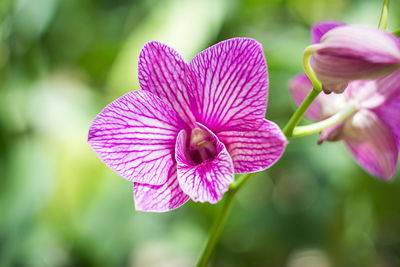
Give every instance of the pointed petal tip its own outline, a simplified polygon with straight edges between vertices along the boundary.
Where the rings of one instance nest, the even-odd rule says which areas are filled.
[[[377,178],[381,178],[381,180],[382,180],[389,183],[392,182],[393,182],[395,175],[396,172],[394,171],[393,173],[383,176]]]
[[[186,123],[190,125],[195,121],[192,104],[192,92],[195,86],[195,78],[192,74],[188,65],[179,53],[167,45],[156,41],[152,41],[145,44],[140,52],[138,64],[138,76],[140,89],[151,92],[160,98],[172,108],[182,119]]]
[[[255,45],[257,45],[262,48],[262,44],[256,40],[252,38],[248,37],[236,37],[228,39],[227,39],[220,42],[215,45],[219,45],[225,43],[231,42],[235,42],[239,41],[239,42],[243,41],[247,41],[253,43]]]
[[[397,166],[398,165],[397,162],[394,162],[393,165],[386,169],[381,169],[376,171],[376,173],[371,172],[371,174],[382,180],[386,182],[392,182],[394,179],[396,174]]]
[[[348,124],[344,135],[344,139],[347,147],[359,165],[369,173],[382,179],[388,181],[392,179],[395,173],[397,167],[399,151],[396,138],[391,128],[382,121],[374,112],[366,110],[362,110],[355,114],[350,124]]]
[[[147,41],[143,46],[141,50],[145,50],[143,49],[146,48],[150,46],[156,47],[157,46],[167,46],[167,45],[161,42],[154,40],[149,40],[151,41]]]
[[[139,53],[139,67],[141,67],[140,64],[141,61],[145,55],[148,51],[149,50],[156,49],[164,47],[168,47],[169,48],[167,45],[161,42],[155,40],[151,40],[146,42],[145,42]],[[140,68],[139,71],[140,73]]]
[[[365,172],[377,179],[381,181],[389,183],[393,182],[394,179],[396,174],[396,167],[390,170],[373,170],[367,169],[367,166],[364,166],[359,163],[359,164],[363,169]],[[397,167],[397,164],[396,165]]]

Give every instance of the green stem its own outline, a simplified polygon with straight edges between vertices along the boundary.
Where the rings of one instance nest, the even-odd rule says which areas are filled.
[[[400,28],[396,30],[392,33],[392,34],[396,36],[396,37],[400,37]]]
[[[383,6],[382,8],[380,20],[378,25],[378,29],[383,30],[385,30],[387,26],[387,23],[389,11],[389,6],[390,0],[384,0]]]
[[[314,90],[320,91],[322,90],[322,86],[315,73],[313,69],[312,68],[310,59],[320,45],[318,44],[314,44],[309,46],[304,50],[302,62],[304,70],[306,74],[312,83],[314,88]]]
[[[225,195],[223,205],[219,214],[214,223],[209,235],[206,245],[196,267],[206,267],[214,250],[216,243],[220,236],[232,206],[233,200],[236,194],[243,186],[255,173],[249,173],[247,174],[243,174],[234,182],[230,185],[229,190]],[[286,126],[283,130],[284,134],[288,137],[292,136],[293,130],[303,116],[307,109],[322,90],[321,84],[311,66],[310,59],[312,55],[318,47],[318,45],[311,45],[305,49],[303,56],[303,65],[305,72],[313,84],[313,89],[307,96],[303,102],[293,115]]]
[[[238,179],[232,183],[230,185],[230,190],[228,191],[235,191],[235,193],[244,186],[247,182],[255,173],[248,173],[240,175]]]
[[[295,112],[289,120],[285,127],[283,128],[283,132],[287,138],[291,137],[294,129],[304,115],[308,108],[319,94],[322,90],[322,86],[317,77],[314,71],[311,66],[310,60],[312,55],[316,50],[318,48],[318,44],[314,44],[307,47],[304,52],[302,61],[305,72],[308,77],[313,84],[313,88],[303,101],[302,103]]]
[[[283,127],[283,132],[287,138],[292,137],[294,129],[304,115],[309,106],[311,105],[315,98],[319,95],[320,91],[314,89],[310,91],[310,92],[306,97],[302,103],[292,116],[284,128]]]
[[[234,182],[230,185],[229,190],[225,195],[224,203],[218,216],[215,221],[208,238],[207,243],[199,260],[196,267],[205,267],[208,263],[215,247],[216,243],[220,236],[228,216],[233,203],[234,198],[236,194],[243,186],[255,173],[246,173],[248,174],[243,174]]]
[[[295,137],[307,135],[319,132],[329,127],[336,125],[341,122],[345,120],[354,114],[357,110],[355,106],[354,105],[351,105],[347,106],[339,112],[325,120],[319,122],[304,126],[299,126],[294,128],[292,136]]]

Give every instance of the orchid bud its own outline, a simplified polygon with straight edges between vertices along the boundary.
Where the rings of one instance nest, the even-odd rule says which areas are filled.
[[[315,51],[313,68],[318,78],[321,82],[325,93],[335,92],[336,93],[341,93],[346,89],[348,81],[366,79],[373,79],[385,76],[395,71],[400,68],[400,41],[393,35],[374,28],[362,26],[341,26],[328,31],[322,38]]]

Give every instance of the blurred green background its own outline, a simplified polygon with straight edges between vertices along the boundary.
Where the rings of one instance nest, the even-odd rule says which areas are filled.
[[[190,266],[195,263],[203,247],[209,229],[220,206],[189,202],[177,210],[162,214],[134,212],[131,183],[123,179],[102,163],[86,142],[88,129],[93,119],[105,105],[128,91],[138,89],[137,60],[140,49],[147,40],[157,40],[171,45],[188,60],[198,52],[221,40],[237,36],[254,38],[263,44],[270,75],[270,93],[267,117],[283,126],[295,108],[287,89],[289,79],[301,71],[302,51],[308,43],[310,25],[323,19],[339,20],[349,23],[378,25],[382,1],[318,0],[135,0],[0,0],[0,266]],[[365,173],[355,162],[341,143],[326,143],[317,147],[317,135],[291,140],[284,157],[269,170],[255,176],[238,195],[212,261],[211,266],[274,266],[301,267],[355,266],[400,266],[400,177],[387,184]],[[389,24],[390,31],[400,26],[400,7],[398,1],[392,1]]]

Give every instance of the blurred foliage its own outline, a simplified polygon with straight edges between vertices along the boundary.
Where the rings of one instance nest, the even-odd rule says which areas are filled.
[[[177,210],[163,214],[135,213],[130,184],[104,165],[86,143],[88,129],[92,120],[105,105],[126,92],[138,89],[136,61],[141,47],[147,40],[157,40],[171,45],[188,60],[199,51],[221,40],[237,36],[252,37],[263,44],[270,71],[270,93],[267,117],[283,126],[293,111],[294,105],[288,93],[287,84],[291,77],[300,72],[302,51],[309,41],[309,25],[322,19],[339,20],[350,23],[376,25],[379,19],[382,2],[374,0],[217,0],[136,0],[1,0],[0,5],[0,266],[190,266],[194,264],[204,244],[210,226],[220,206],[189,202]],[[282,160],[269,170],[257,175],[238,196],[212,262],[212,266],[286,266],[290,267],[313,266],[400,266],[400,180],[387,183],[370,176],[357,166],[341,143],[333,143],[316,146],[316,135],[292,140]],[[392,31],[400,26],[400,5],[392,0],[389,27]]]

